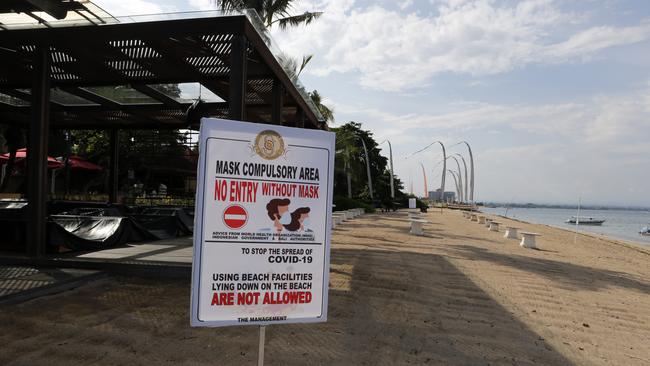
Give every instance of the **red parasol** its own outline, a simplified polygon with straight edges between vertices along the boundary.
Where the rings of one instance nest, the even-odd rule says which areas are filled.
[[[102,171],[103,169],[102,167],[89,161],[79,156],[74,155],[69,157],[69,167],[72,169],[76,169],[94,171]]]
[[[48,156],[47,159],[47,167],[50,169],[57,169],[63,167],[63,164],[56,160],[55,158]],[[16,156],[16,163],[21,163],[27,156],[27,148],[17,150]],[[8,162],[10,154],[6,153],[1,155],[0,156],[0,164],[5,164]]]

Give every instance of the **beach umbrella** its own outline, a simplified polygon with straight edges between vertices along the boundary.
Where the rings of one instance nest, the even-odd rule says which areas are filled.
[[[47,159],[47,167],[50,169],[57,169],[63,167],[63,164],[56,160],[55,158],[48,156]],[[16,155],[16,164],[23,163],[27,156],[27,148],[17,150]],[[10,154],[6,153],[1,155],[0,156],[0,164],[5,164],[8,162]]]
[[[98,165],[88,161],[82,157],[75,155],[69,157],[68,162],[70,169],[77,170],[100,171],[104,169]]]

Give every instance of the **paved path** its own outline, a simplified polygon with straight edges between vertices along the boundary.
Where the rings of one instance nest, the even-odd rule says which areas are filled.
[[[44,268],[39,269],[31,267],[5,266],[0,266],[0,303],[14,303],[24,301],[32,298],[66,290],[80,285],[92,279],[99,277],[101,273],[97,271],[74,269]]]
[[[89,259],[98,260],[98,259],[117,262],[136,261],[192,264],[192,237],[177,238],[146,243],[130,244],[124,247],[108,249],[77,255],[71,255],[77,259]]]

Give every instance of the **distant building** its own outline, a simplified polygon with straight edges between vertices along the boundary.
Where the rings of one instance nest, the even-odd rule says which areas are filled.
[[[452,191],[444,191],[443,201],[447,202],[451,202],[455,201],[456,197],[456,193]],[[434,201],[440,201],[440,189],[436,189],[438,190],[428,192],[428,196],[429,200]]]

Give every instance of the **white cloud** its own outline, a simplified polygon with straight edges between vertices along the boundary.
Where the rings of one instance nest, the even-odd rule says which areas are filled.
[[[315,53],[316,57],[306,72],[321,76],[337,73],[356,75],[360,84],[373,89],[396,91],[425,86],[434,75],[447,72],[477,75],[502,73],[533,63],[552,63],[580,60],[606,48],[639,42],[650,38],[650,24],[627,27],[597,26],[567,33],[581,21],[581,16],[560,11],[552,0],[524,0],[509,6],[501,6],[490,0],[456,0],[436,1],[437,15],[429,16],[393,11],[377,6],[357,8],[353,0],[335,0],[323,7],[324,3],[310,2],[298,10],[321,9],[326,12],[319,20],[300,30],[274,31],[285,52],[298,56]],[[569,36],[559,39],[554,30],[563,28]]]
[[[193,8],[199,10],[213,10],[217,9],[217,7],[214,0],[189,0],[189,5]]]
[[[404,10],[412,6],[414,2],[414,0],[402,0],[402,2],[398,4],[399,8],[402,10]]]
[[[452,131],[459,133],[475,130],[506,129],[530,135],[549,136],[559,139],[564,138],[583,143],[622,143],[640,138],[650,139],[650,89],[644,89],[625,95],[596,96],[583,102],[572,101],[554,104],[525,104],[511,105],[463,102],[455,104],[455,111],[439,114],[420,114],[414,113],[398,115],[375,109],[347,105],[343,103],[334,103],[334,107],[339,113],[351,116],[364,116],[362,120],[374,121],[372,128],[379,135],[392,135],[396,133],[410,137],[414,130],[423,129],[430,131]],[[399,129],[393,130],[389,133],[382,131],[383,126],[399,125]]]
[[[546,47],[541,53],[545,60],[559,62],[582,56],[587,56],[601,50],[609,47],[636,43],[646,40],[650,38],[650,24],[644,24],[636,27],[594,27],[580,32],[572,36],[566,41]]]
[[[553,104],[526,104],[512,105],[462,102],[455,104],[451,112],[434,114],[424,113],[392,114],[378,109],[334,103],[337,112],[352,120],[368,121],[363,128],[371,129],[379,140],[389,137],[393,145],[397,175],[408,185],[412,176],[415,192],[422,192],[422,184],[419,163],[423,161],[430,176],[430,189],[439,183],[440,166],[435,165],[441,158],[439,148],[404,161],[404,157],[436,140],[441,140],[448,146],[466,138],[473,144],[477,167],[477,197],[483,200],[549,202],[571,202],[580,194],[584,202],[609,204],[613,203],[650,204],[650,199],[637,195],[646,189],[650,160],[650,88],[643,88],[624,95],[601,95],[584,100]],[[465,149],[450,149],[457,152]],[[492,136],[495,130],[499,136]]]
[[[122,0],[94,0],[93,2],[114,16],[136,15],[149,14],[159,14],[171,10],[157,4],[153,1],[139,0],[130,0],[126,1]]]

